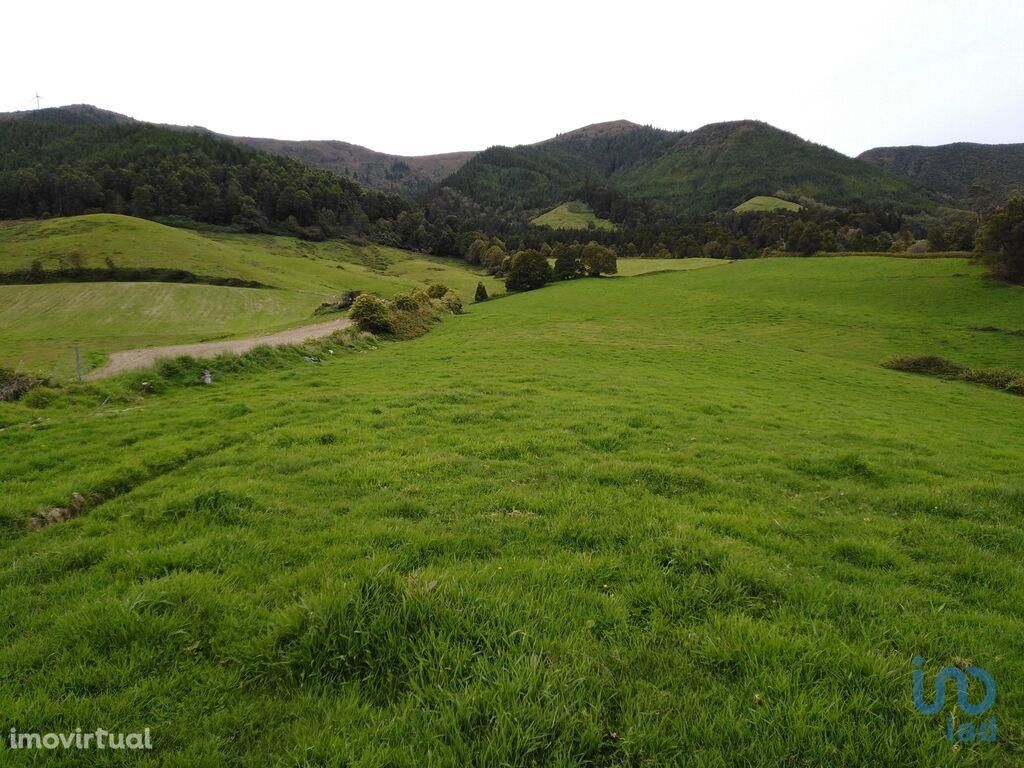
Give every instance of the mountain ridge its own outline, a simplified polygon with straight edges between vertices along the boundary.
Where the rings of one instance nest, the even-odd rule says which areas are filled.
[[[873,148],[860,154],[857,158],[876,165],[891,173],[913,179],[934,189],[945,197],[950,203],[972,208],[984,207],[1003,202],[1014,192],[1024,191],[1024,143],[988,144],[973,142],[954,142],[936,146],[912,145]]]
[[[87,126],[143,124],[204,133],[344,176],[381,191],[417,196],[449,187],[485,206],[503,210],[533,209],[554,206],[573,198],[581,187],[597,185],[614,189],[618,194],[692,214],[729,209],[756,195],[782,195],[807,202],[839,206],[895,207],[922,209],[943,205],[961,207],[997,204],[1015,190],[1024,188],[1024,144],[991,145],[965,141],[939,146],[877,147],[852,157],[759,120],[745,119],[712,123],[690,131],[670,131],[619,119],[589,124],[534,143],[428,155],[394,155],[342,140],[293,140],[221,134],[199,126],[183,126],[149,123],[87,103],[0,114],[0,122],[23,119],[66,126]]]

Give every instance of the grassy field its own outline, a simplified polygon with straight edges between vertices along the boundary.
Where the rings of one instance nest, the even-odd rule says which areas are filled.
[[[619,258],[617,262],[618,276],[627,277],[648,274],[653,274],[668,271],[685,271],[715,266],[722,266],[728,263],[720,259],[699,258],[677,259],[635,258]]]
[[[751,198],[733,209],[737,213],[760,212],[778,210],[799,211],[804,207],[797,203],[771,196],[762,196],[758,195]]]
[[[554,229],[575,230],[587,230],[593,228],[611,231],[617,228],[613,222],[597,217],[589,206],[581,201],[571,201],[563,204],[533,219],[530,223],[539,226],[548,226]]]
[[[1023,398],[979,386],[890,371],[879,364],[890,356],[936,354],[968,365],[1024,367],[1024,337],[972,328],[1020,329],[1024,290],[987,282],[969,261],[853,258],[759,260],[633,279],[581,280],[471,307],[422,338],[262,374],[219,377],[214,385],[125,400],[116,380],[72,391],[45,409],[0,404],[0,605],[1,731],[153,730],[153,765],[383,765],[1006,766],[1024,763],[1024,537]],[[941,665],[975,663],[997,680],[998,742],[956,746],[946,742],[944,714],[924,716],[911,703],[912,658],[920,654],[930,677]],[[96,501],[85,515],[31,534],[24,521],[77,492]],[[57,753],[52,765],[128,765],[131,753]],[[29,765],[29,754],[11,752],[9,765]]]
[[[435,258],[380,246],[357,246],[341,241],[310,243],[287,237],[198,233],[125,216],[103,214],[47,220],[0,223],[0,273],[28,268],[35,262],[48,271],[78,263],[86,267],[104,267],[108,258],[120,267],[162,267],[180,269],[211,277],[233,277],[273,286],[273,290],[151,283],[89,283],[16,286],[0,285],[0,365],[17,365],[66,379],[74,369],[73,345],[80,344],[88,367],[98,365],[109,352],[136,347],[200,341],[270,332],[311,322],[316,306],[350,288],[388,295],[430,282],[443,282],[471,302],[478,281],[483,281],[491,295],[505,290],[501,281],[472,271],[461,261]]]

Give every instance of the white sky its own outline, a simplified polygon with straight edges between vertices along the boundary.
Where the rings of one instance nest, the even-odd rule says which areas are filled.
[[[420,154],[532,142],[593,122],[623,118],[671,129],[692,129],[710,122],[755,117],[851,155],[878,145],[936,144],[954,141],[1024,142],[1024,0],[901,0],[740,2],[526,0],[518,2],[268,2],[64,0],[10,1],[0,15],[0,112],[29,108],[37,89],[47,106],[86,102],[151,121],[204,126],[228,134],[297,139],[339,139],[398,154]]]

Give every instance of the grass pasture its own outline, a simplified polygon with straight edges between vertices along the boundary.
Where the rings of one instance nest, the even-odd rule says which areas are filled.
[[[987,282],[971,262],[851,257],[759,260],[627,280],[579,280],[471,307],[420,339],[150,397],[103,402],[117,382],[78,389],[44,409],[0,403],[0,605],[0,704],[5,732],[152,728],[154,765],[383,765],[1008,766],[1024,762],[1024,537],[1023,398],[977,386],[892,371],[879,364],[894,355],[939,355],[973,366],[1024,367],[1023,337],[973,328],[1019,329],[1024,290]],[[944,741],[944,716],[923,716],[911,704],[911,659],[920,653],[930,676],[943,664],[978,663],[997,680],[998,742],[955,746]],[[97,500],[83,516],[30,534],[25,519],[76,494]],[[128,765],[137,755],[54,752],[54,765]],[[32,754],[10,752],[10,765],[31,765]]]
[[[801,210],[803,206],[797,203],[772,196],[759,195],[750,198],[733,209],[736,213],[746,213],[763,212],[776,210],[797,211]]]
[[[146,283],[73,283],[30,285],[0,285],[0,365],[16,365],[66,379],[74,370],[73,344],[81,344],[87,368],[96,366],[110,352],[136,347],[211,340],[272,332],[314,321],[313,312],[321,302],[335,298],[342,290],[355,289],[389,295],[431,282],[443,282],[470,302],[480,280],[492,295],[505,290],[501,281],[471,270],[461,261],[429,257],[383,246],[358,246],[342,241],[310,243],[288,237],[193,232],[127,216],[99,214],[58,219],[0,223],[0,272],[24,270],[36,262],[45,270],[55,270],[75,263],[101,269],[109,258],[116,266],[175,268],[206,276],[255,280],[272,289],[246,289],[209,285]]]
[[[547,226],[554,229],[579,230],[598,229],[611,231],[617,228],[614,222],[597,217],[591,208],[585,203],[581,201],[571,201],[562,204],[551,210],[533,219],[530,223],[537,226]]]

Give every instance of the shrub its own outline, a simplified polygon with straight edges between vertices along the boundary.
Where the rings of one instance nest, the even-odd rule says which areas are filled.
[[[969,369],[963,372],[961,377],[966,381],[983,385],[992,388],[1006,390],[1011,389],[1015,381],[1019,379],[1021,374],[1010,369],[1004,368],[990,368],[986,369]]]
[[[361,331],[372,333],[391,333],[393,328],[388,308],[384,300],[379,297],[367,294],[362,294],[355,299],[350,312],[350,317]]]
[[[895,370],[964,381],[1015,394],[1024,395],[1024,373],[1003,367],[973,369],[937,356],[922,356],[920,357],[898,357],[884,362],[882,366]]]
[[[430,284],[427,290],[427,295],[432,299],[440,299],[450,292],[447,286],[441,283]]]
[[[409,294],[416,304],[417,308],[420,309],[426,308],[431,306],[431,297],[426,290],[416,287],[418,288],[413,288]]]
[[[917,357],[908,356],[893,358],[883,363],[884,367],[901,371],[947,378],[956,378],[965,372],[966,367],[956,363],[937,356],[923,356]]]
[[[0,368],[0,402],[13,402],[18,400],[34,388],[45,383],[44,379],[28,374],[5,368]]]
[[[410,293],[406,294],[400,293],[394,295],[392,298],[392,302],[395,308],[402,311],[414,311],[419,308],[419,304],[415,297]]]
[[[463,313],[463,306],[461,298],[454,292],[448,291],[440,299],[443,307],[452,314],[458,315]]]
[[[478,302],[486,301],[489,297],[486,288],[482,282],[478,282],[476,289],[475,296],[475,301]]]

